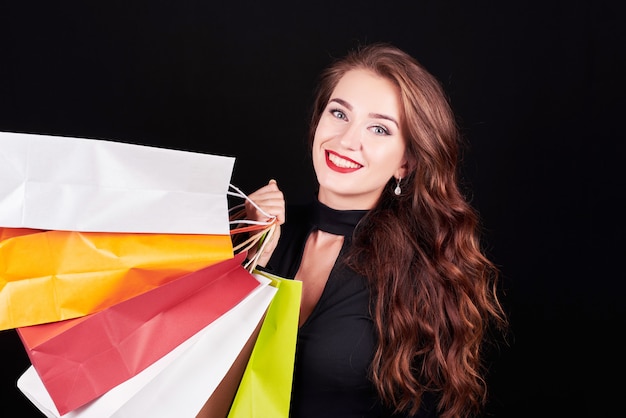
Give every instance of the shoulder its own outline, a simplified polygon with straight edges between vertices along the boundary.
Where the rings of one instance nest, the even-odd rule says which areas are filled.
[[[312,216],[313,206],[311,202],[306,203],[288,204],[285,209],[286,217],[286,223],[294,221],[298,223],[310,220],[311,214]]]
[[[294,235],[298,236],[306,231],[310,229],[312,214],[312,205],[309,203],[300,203],[296,204],[288,204],[285,209],[285,221],[281,228],[281,237],[289,237],[289,239],[295,238]],[[281,240],[285,242],[285,239]]]
[[[307,204],[297,204],[293,205],[287,205],[285,209],[285,221],[281,226],[280,237],[272,255],[265,268],[265,270],[286,278],[293,278],[298,269],[306,237],[311,227],[311,207]]]

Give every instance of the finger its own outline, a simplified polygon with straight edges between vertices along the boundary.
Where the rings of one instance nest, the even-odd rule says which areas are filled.
[[[276,180],[271,179],[266,186],[264,186],[248,196],[250,200],[246,202],[246,209],[248,216],[253,217],[258,220],[264,218],[268,214],[276,217],[279,225],[285,222],[285,204],[283,192],[278,188]]]

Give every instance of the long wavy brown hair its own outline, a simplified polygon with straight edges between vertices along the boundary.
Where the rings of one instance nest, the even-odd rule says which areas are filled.
[[[399,88],[402,104],[401,127],[406,143],[406,156],[411,168],[409,175],[401,181],[401,193],[398,197],[392,192],[396,185],[392,177],[377,204],[357,227],[348,261],[351,267],[369,279],[372,297],[371,307],[378,338],[377,347],[371,367],[371,378],[383,402],[398,411],[418,412],[425,393],[436,395],[440,417],[444,418],[475,416],[483,410],[487,400],[484,347],[492,328],[503,332],[508,325],[506,315],[498,299],[498,269],[485,255],[481,247],[479,217],[462,193],[457,179],[461,136],[446,94],[437,79],[410,55],[392,45],[377,43],[357,48],[322,72],[313,102],[309,138],[312,142],[318,122],[336,85],[346,72],[356,69],[366,69],[395,83]]]

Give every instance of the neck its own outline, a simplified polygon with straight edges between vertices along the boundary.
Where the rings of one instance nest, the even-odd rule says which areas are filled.
[[[379,196],[375,197],[359,196],[341,195],[341,196],[327,191],[327,190],[320,188],[317,198],[319,202],[330,208],[337,210],[369,210],[373,208],[378,200]]]

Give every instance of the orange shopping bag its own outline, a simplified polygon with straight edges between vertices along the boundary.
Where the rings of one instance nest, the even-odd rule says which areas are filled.
[[[39,232],[44,232],[43,230],[28,228],[6,228],[0,227],[0,242],[10,238],[18,236],[31,234]]]
[[[230,235],[105,233],[65,231],[43,231],[6,238],[0,242],[0,330],[45,323],[74,318],[94,313],[189,273],[233,257],[233,247]]]

